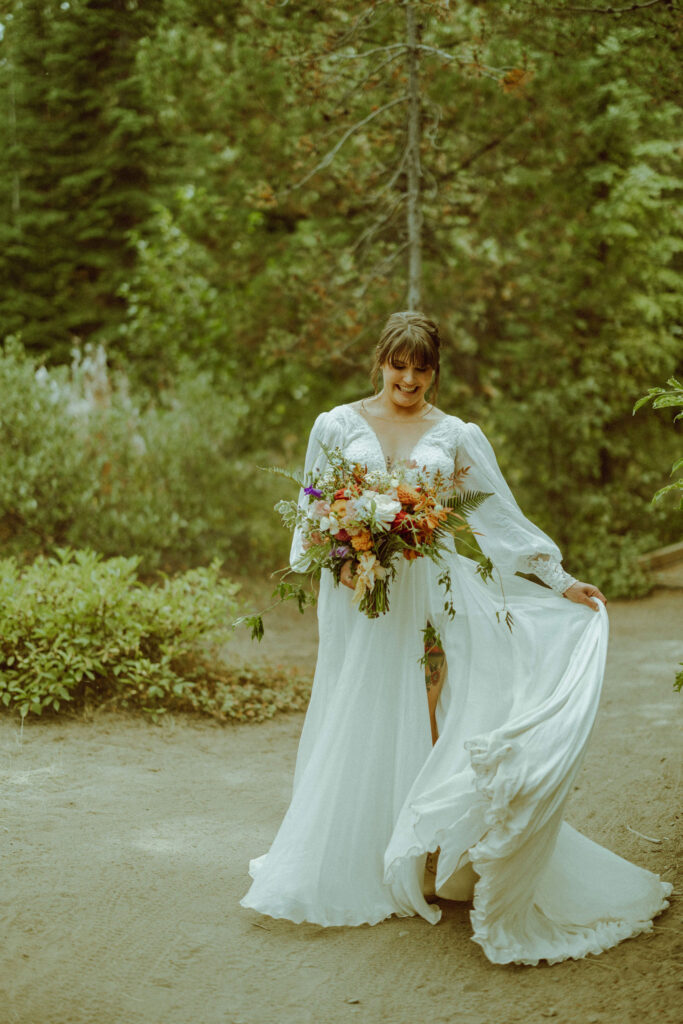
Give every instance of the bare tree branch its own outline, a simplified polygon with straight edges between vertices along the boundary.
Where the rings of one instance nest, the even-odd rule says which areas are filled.
[[[355,252],[363,243],[367,249],[370,243],[379,230],[390,222],[407,197],[407,193],[401,193],[385,213],[377,216],[372,222],[358,237],[351,247],[351,251]]]
[[[515,69],[511,66],[498,68],[482,64],[471,57],[467,57],[451,54],[439,48],[424,44],[418,44],[417,49],[434,54],[447,61],[454,61],[463,66],[468,66],[475,65],[485,75],[492,78],[497,81],[506,72]]]
[[[429,141],[433,149],[438,150],[444,149],[437,144],[436,139],[442,115],[442,107],[437,103],[429,100],[427,105],[433,109],[434,113],[434,118],[431,124],[424,129],[424,135]]]
[[[374,48],[360,53],[346,54],[338,54],[334,53],[321,55],[332,61],[349,60],[355,60],[364,59],[377,53],[383,53],[391,51],[406,51],[408,46],[404,43],[396,43]]]
[[[336,42],[334,46],[323,51],[310,49],[301,51],[298,55],[290,58],[291,63],[298,63],[330,57],[342,46],[348,45],[348,40],[356,35],[363,21],[371,23],[374,17],[376,23],[386,14],[391,12],[393,0],[374,0],[373,7],[360,14],[354,23]]]
[[[348,139],[373,119],[389,109],[400,103],[406,102],[408,95],[402,95],[374,110],[364,118],[350,126],[337,143],[323,158],[315,167],[298,182],[282,190],[279,195],[283,196],[307,183],[315,174],[331,164],[336,155]]]
[[[467,156],[457,164],[457,170],[462,170],[470,166],[479,158],[499,145],[510,135],[517,130],[517,124],[507,132],[490,140]]]
[[[370,198],[369,202],[375,203],[390,189],[392,188],[400,176],[404,171],[408,153],[407,148],[404,148],[399,162],[394,172],[389,180],[375,195]]]
[[[383,275],[384,271],[408,248],[409,243],[406,241],[395,249],[390,255],[377,263],[370,271],[362,287],[357,296],[358,299],[363,299],[371,284],[374,280]]]
[[[372,78],[380,72],[389,64],[401,56],[401,52],[396,52],[388,57],[370,72],[360,82],[354,82],[353,87],[346,92],[340,100],[338,106],[343,106],[353,93],[360,89]]]
[[[337,42],[337,46],[341,46],[346,45],[347,41],[355,36],[363,23],[366,22],[370,23],[377,16],[377,5],[368,8],[360,13],[350,28],[341,37]]]

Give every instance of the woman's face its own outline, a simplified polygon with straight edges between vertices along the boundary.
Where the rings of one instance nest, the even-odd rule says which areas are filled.
[[[425,393],[431,384],[434,376],[434,371],[432,367],[412,364],[408,358],[394,358],[394,365],[387,361],[382,366],[384,389],[387,396],[397,405],[404,408],[421,407],[425,401]]]

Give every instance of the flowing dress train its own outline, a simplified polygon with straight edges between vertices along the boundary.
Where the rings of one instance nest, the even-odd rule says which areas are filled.
[[[565,804],[588,743],[601,693],[609,623],[602,603],[596,613],[561,596],[568,583],[556,545],[522,514],[499,470],[493,451],[479,427],[446,415],[427,430],[408,454],[429,473],[451,474],[455,466],[468,466],[467,486],[493,493],[471,518],[481,546],[498,568],[515,625],[511,631],[495,616],[501,605],[500,589],[478,576],[475,563],[459,554],[451,543],[444,560],[452,578],[455,617],[445,615],[439,567],[426,558],[400,564],[390,589],[390,612],[372,621],[357,611],[348,588],[335,586],[328,570],[322,573],[318,604],[319,650],[312,694],[300,741],[291,803],[268,853],[250,862],[252,885],[240,903],[268,915],[328,926],[374,924],[392,915],[416,915],[436,924],[442,911],[422,893],[426,854],[440,848],[435,890],[442,898],[473,899],[472,936],[493,963],[550,963],[599,952],[652,927],[652,918],[667,907],[672,885],[589,840],[562,820]],[[321,471],[327,461],[321,446],[341,447],[350,460],[381,470],[386,466],[381,444],[371,425],[354,406],[342,405],[318,416],[310,436],[305,472]],[[421,630],[429,620],[439,628],[448,668],[437,706],[438,739],[432,746],[423,670]],[[291,565],[303,569],[306,559],[297,530],[292,544]],[[514,574],[536,572],[552,589],[547,589]]]

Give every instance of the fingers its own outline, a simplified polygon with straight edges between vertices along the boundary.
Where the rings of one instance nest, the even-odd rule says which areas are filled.
[[[607,602],[605,597],[597,587],[591,587],[584,592],[584,603],[588,604],[594,611],[598,611],[598,605],[596,602],[600,601],[606,607]]]
[[[353,575],[350,566],[346,565],[342,568],[340,575],[340,579],[343,584],[351,589],[355,589],[355,584],[353,581]]]
[[[586,605],[593,611],[598,611],[598,601],[606,606],[607,602],[605,597],[599,589],[593,585],[576,582],[565,592],[565,596],[578,603],[582,603]]]

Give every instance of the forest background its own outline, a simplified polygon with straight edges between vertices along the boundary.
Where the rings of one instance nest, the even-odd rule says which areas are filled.
[[[289,542],[272,507],[287,485],[257,470],[258,465],[301,465],[308,432],[317,412],[368,393],[372,350],[388,313],[420,307],[440,323],[445,340],[439,406],[483,426],[524,511],[559,542],[568,569],[614,596],[642,593],[648,587],[637,554],[680,539],[680,514],[669,498],[650,504],[680,449],[680,431],[667,411],[631,413],[642,393],[683,372],[680,191],[681,7],[670,0],[609,4],[595,0],[462,0],[301,2],[274,0],[4,0],[0,4],[0,310],[2,418],[0,537],[3,553],[26,561],[64,546],[135,558],[140,573],[175,572],[221,560],[230,577],[264,575],[286,563]]]

